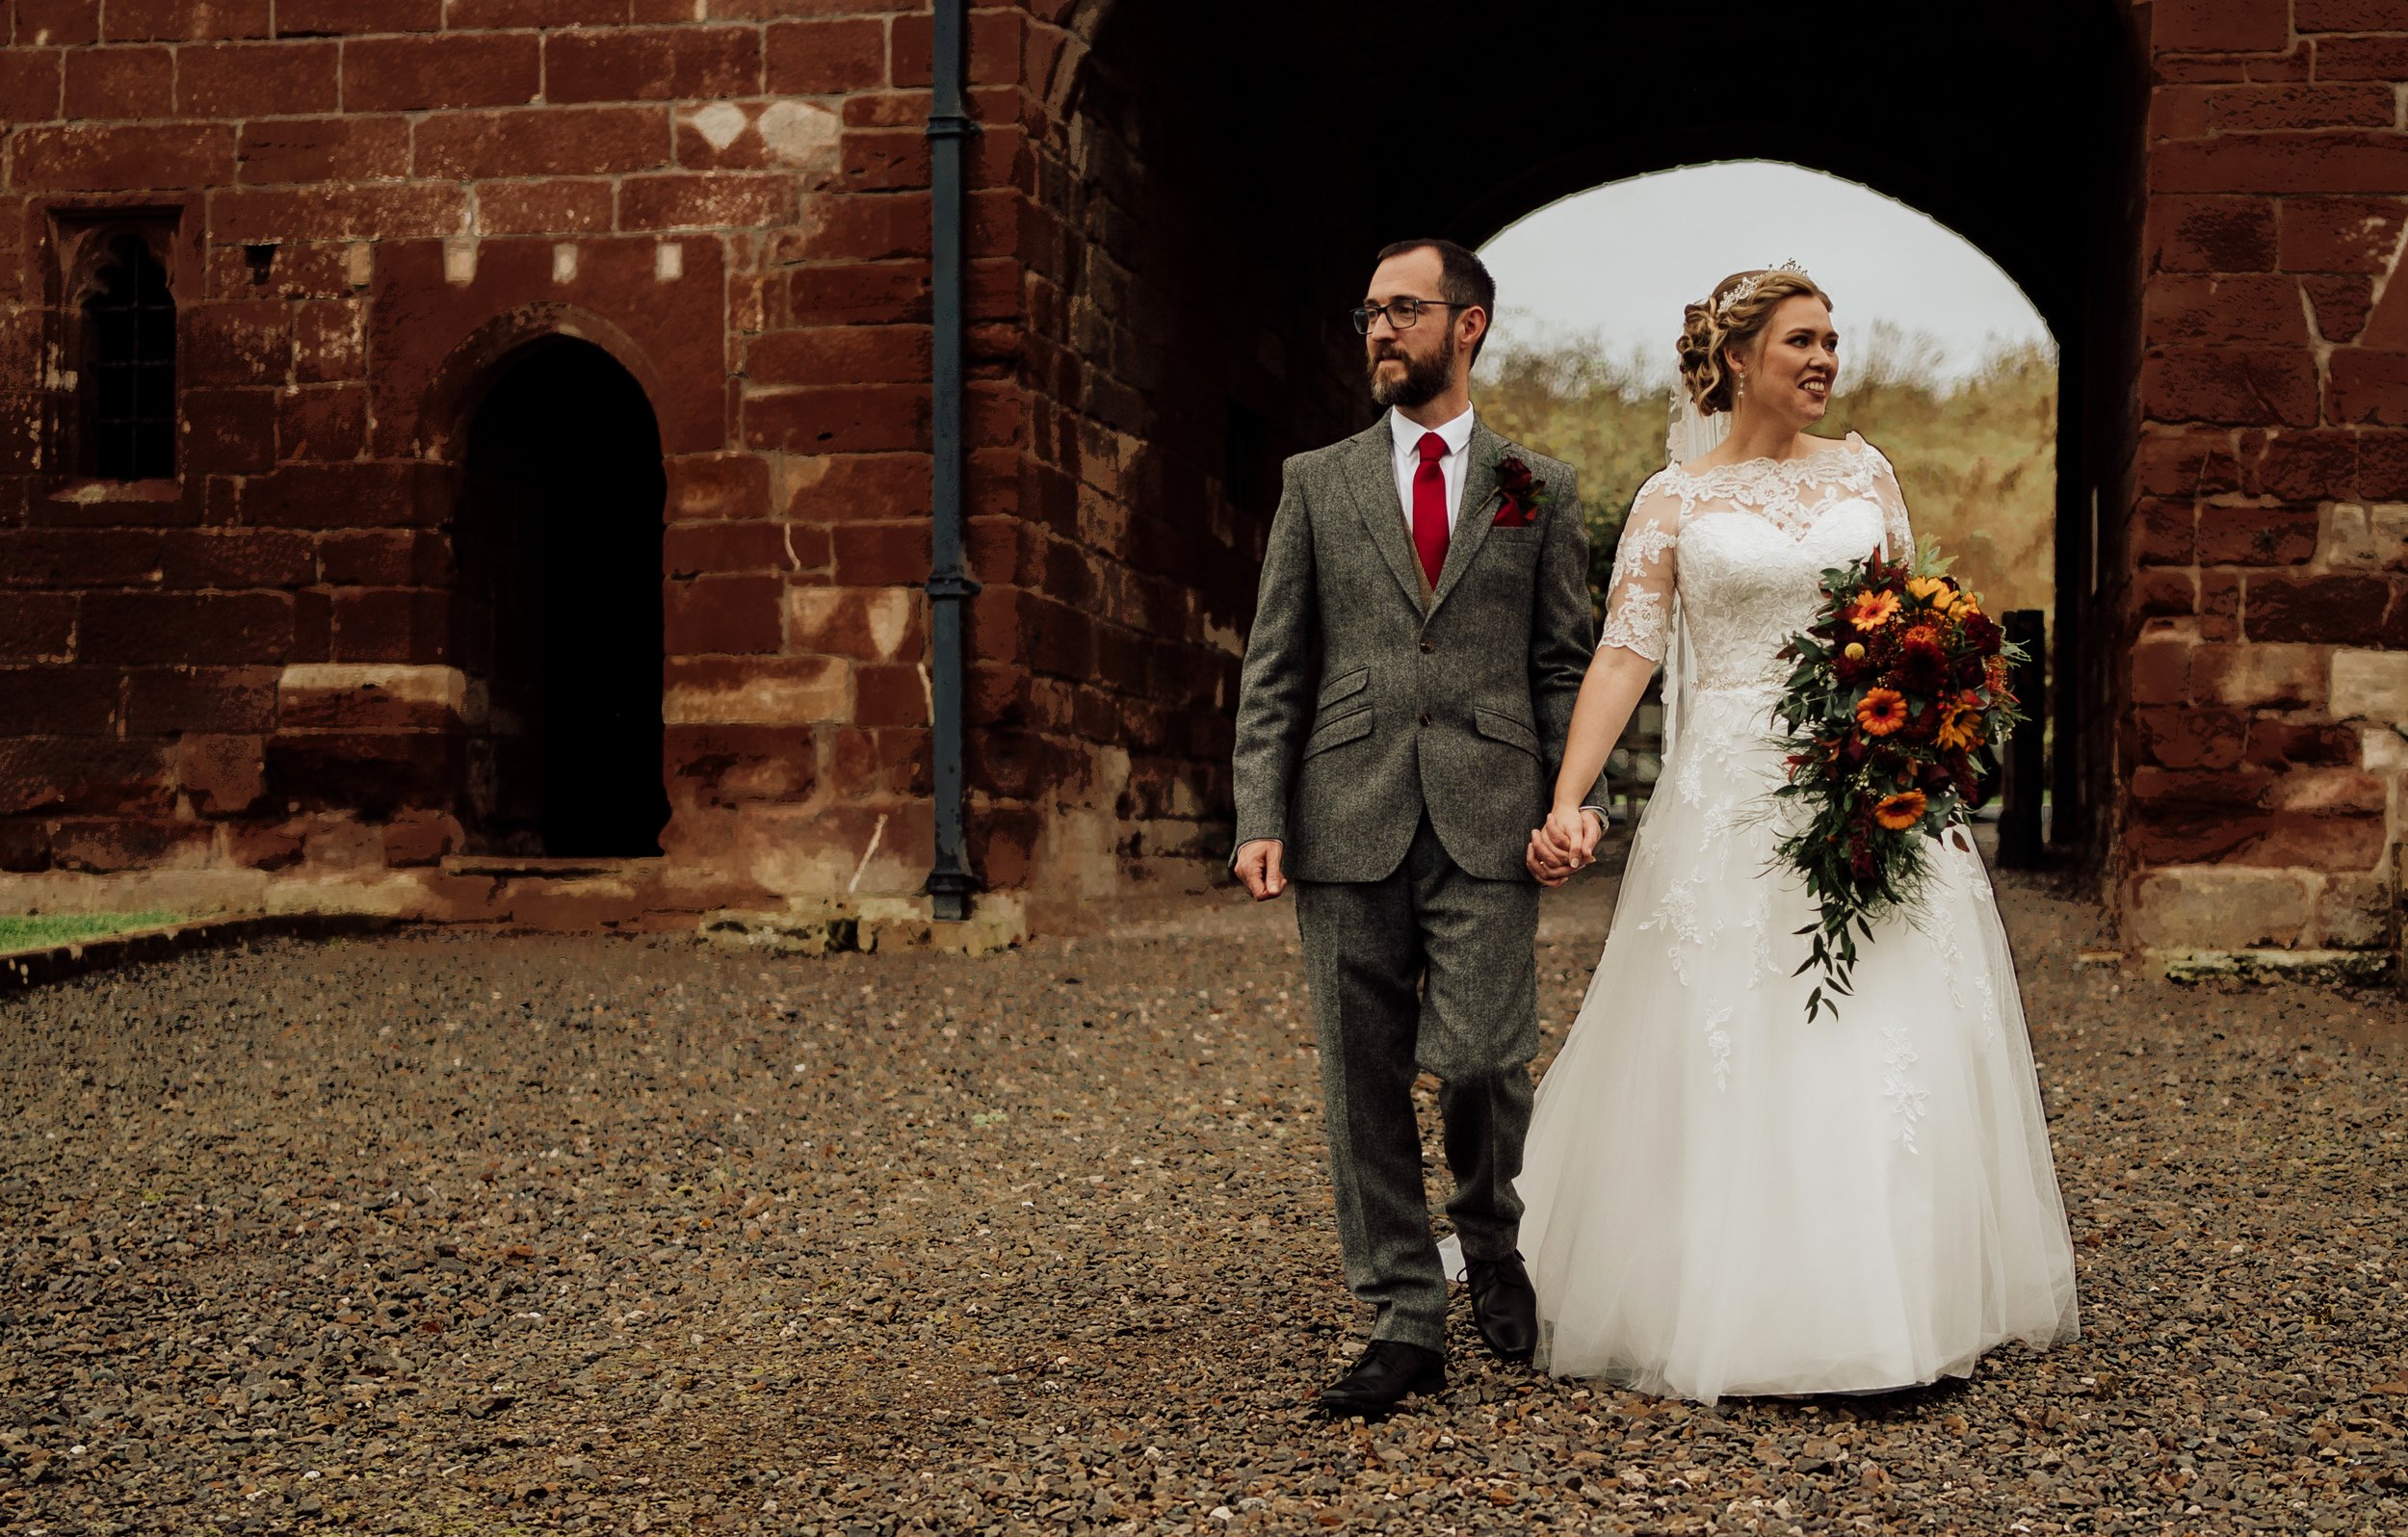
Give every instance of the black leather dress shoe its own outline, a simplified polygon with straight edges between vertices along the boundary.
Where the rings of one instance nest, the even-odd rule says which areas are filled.
[[[1535,1293],[1518,1253],[1497,1261],[1467,1261],[1466,1271],[1476,1322],[1484,1341],[1497,1355],[1509,1362],[1528,1362],[1533,1354],[1537,1337]]]
[[[1434,1394],[1445,1390],[1444,1357],[1438,1352],[1398,1341],[1372,1341],[1351,1370],[1321,1392],[1319,1402],[1322,1412],[1336,1419],[1360,1415],[1372,1419],[1388,1413],[1410,1394]]]

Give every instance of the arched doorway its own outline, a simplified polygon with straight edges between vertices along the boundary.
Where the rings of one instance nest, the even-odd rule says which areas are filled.
[[[2114,792],[2113,616],[2097,600],[2121,556],[2094,509],[2129,505],[2142,246],[2138,174],[2145,83],[2125,7],[2110,0],[2052,0],[1990,15],[1970,32],[1924,7],[1873,3],[1827,14],[1744,0],[1708,12],[1550,2],[1486,9],[1452,0],[1301,0],[1282,13],[1278,48],[1196,48],[1174,8],[1088,0],[1073,20],[1089,45],[1058,88],[1065,125],[1060,218],[1068,230],[1060,342],[1077,359],[1078,467],[1100,458],[1093,493],[1128,506],[1136,576],[1191,584],[1205,638],[1243,635],[1280,456],[1354,431],[1372,419],[1345,314],[1377,247],[1404,235],[1441,234],[1476,247],[1532,210],[1601,184],[1702,162],[1778,159],[1839,175],[1922,210],[1987,253],[2029,299],[2058,342],[2055,578],[2056,840],[2096,858]],[[1234,648],[1195,646],[1197,670],[1234,696]],[[1210,777],[1217,767],[1202,753],[1151,772]],[[1765,221],[1760,261],[1787,257],[1778,221]],[[1747,220],[1747,209],[1702,207],[1694,220]],[[1194,529],[1212,530],[1222,548],[1201,552]]]
[[[473,852],[499,855],[621,859],[657,855],[668,807],[662,780],[662,536],[666,487],[658,422],[641,385],[608,352],[584,340],[554,335],[530,343],[500,360],[468,424],[454,535],[459,569],[457,653],[471,681],[465,824]]]

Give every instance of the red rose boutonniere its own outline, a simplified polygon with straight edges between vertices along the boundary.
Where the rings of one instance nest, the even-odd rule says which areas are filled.
[[[1497,462],[1496,472],[1504,501],[1492,523],[1493,527],[1525,528],[1534,525],[1545,499],[1545,483],[1533,479],[1529,466],[1517,456],[1505,456]]]

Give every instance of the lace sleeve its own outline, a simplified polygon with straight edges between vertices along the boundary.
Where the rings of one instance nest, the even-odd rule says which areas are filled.
[[[1667,649],[1671,601],[1676,586],[1678,530],[1682,502],[1677,496],[1662,493],[1653,479],[1640,491],[1626,521],[1618,543],[1600,646],[1620,646],[1654,662],[1662,662]]]
[[[1858,439],[1872,462],[1874,491],[1883,510],[1885,555],[1894,560],[1913,560],[1916,547],[1903,493],[1893,465],[1878,449]]]

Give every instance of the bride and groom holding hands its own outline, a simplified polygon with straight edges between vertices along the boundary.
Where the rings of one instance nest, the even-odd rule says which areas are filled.
[[[1637,489],[1620,539],[1601,642],[1592,646],[1586,538],[1572,467],[1502,439],[1472,409],[1469,372],[1494,314],[1494,283],[1474,252],[1426,239],[1385,248],[1354,318],[1380,420],[1354,437],[1287,461],[1242,675],[1234,757],[1238,875],[1257,900],[1294,892],[1316,1029],[1345,1278],[1374,1315],[1369,1345],[1320,1399],[1331,1415],[1376,1415],[1444,1387],[1449,1279],[1427,1211],[1412,1083],[1434,1074],[1453,1192],[1448,1201],[1478,1333],[1495,1354],[1554,1373],[1676,1396],[1879,1392],[1963,1374],[1994,1344],[2069,1340],[2077,1328],[2071,1251],[2010,955],[1979,857],[1960,840],[1940,845],[1918,908],[1875,925],[1844,1013],[1807,1018],[1794,934],[1816,920],[1812,898],[1775,867],[1771,794],[1785,776],[1770,716],[1791,669],[1778,652],[1815,618],[1824,570],[1913,543],[1893,466],[1863,439],[1817,436],[1840,367],[1829,296],[1794,267],[1734,274],[1686,311],[1678,414],[1665,467]],[[1533,1091],[1539,895],[1590,862],[1607,821],[1602,768],[1660,663],[1667,666],[1664,767],[1632,845],[1608,941],[1566,1042]]]

